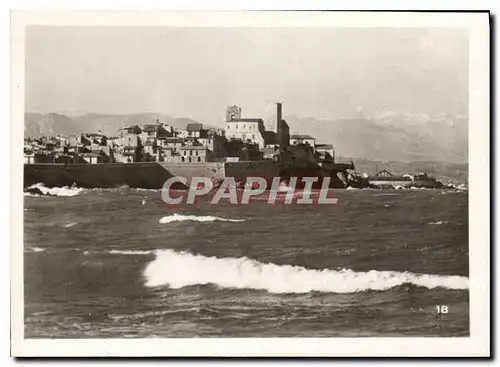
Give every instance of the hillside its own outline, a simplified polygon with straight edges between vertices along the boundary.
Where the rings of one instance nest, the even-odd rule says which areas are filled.
[[[383,161],[392,160],[409,162],[418,161],[468,162],[468,124],[466,119],[461,117],[454,118],[446,117],[433,118],[423,115],[413,115],[394,113],[388,113],[368,119],[363,118],[334,120],[322,118],[301,118],[293,116],[285,118],[292,133],[309,134],[316,137],[319,143],[331,143],[335,145],[337,155],[355,158],[364,158]]]
[[[72,119],[67,116],[53,113],[47,114],[29,113],[25,113],[25,137],[49,136],[53,136],[57,134],[66,135],[74,134],[79,131],[79,126]]]
[[[115,135],[123,127],[127,125],[139,125],[156,123],[157,119],[178,128],[185,128],[188,123],[198,122],[187,118],[176,118],[166,115],[155,113],[145,113],[125,115],[88,114],[70,117],[65,115],[53,114],[47,114],[25,113],[25,137],[33,137],[45,135],[50,136],[58,134],[63,135],[80,134],[84,132],[96,132],[100,129],[104,135]]]

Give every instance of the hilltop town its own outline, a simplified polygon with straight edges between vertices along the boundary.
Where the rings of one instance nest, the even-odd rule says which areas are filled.
[[[153,124],[133,125],[125,126],[113,136],[107,136],[99,131],[68,136],[45,136],[34,138],[24,138],[24,164],[46,163],[79,164],[155,162],[190,163],[250,161],[272,160],[281,162],[301,161],[315,164],[334,163],[335,157],[333,144],[317,144],[315,138],[309,135],[290,135],[289,126],[282,117],[282,104],[278,102],[268,102],[265,107],[264,117],[250,118],[242,116],[242,109],[237,106],[230,106],[225,109],[225,129],[205,126],[201,123],[188,123],[185,128],[174,127],[158,120]]]

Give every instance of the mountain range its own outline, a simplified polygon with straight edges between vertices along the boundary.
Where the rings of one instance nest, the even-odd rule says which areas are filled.
[[[401,113],[386,113],[368,118],[364,117],[344,119],[308,118],[288,117],[286,120],[290,127],[291,133],[309,134],[317,138],[317,142],[334,144],[337,155],[355,158],[366,158],[383,161],[405,161],[468,162],[468,122],[466,118],[460,116],[454,117],[449,116],[429,117],[425,115],[416,115]]]
[[[402,162],[419,161],[453,162],[460,163],[468,161],[468,122],[465,116],[443,116],[432,117],[422,114],[413,114],[398,112],[384,112],[373,116],[344,119],[334,119],[318,117],[305,117],[289,116],[285,117],[292,134],[307,134],[316,137],[318,143],[332,143],[335,147],[337,156],[341,156],[356,159],[362,158],[383,161],[398,161]],[[177,118],[157,113],[145,113],[121,115],[101,114],[93,113],[75,116],[53,113],[46,114],[32,113],[25,113],[25,136],[29,137],[79,134],[85,132],[101,132],[107,135],[116,135],[120,128],[126,125],[154,123],[158,120],[178,128],[185,128],[188,123],[199,122],[188,118]]]

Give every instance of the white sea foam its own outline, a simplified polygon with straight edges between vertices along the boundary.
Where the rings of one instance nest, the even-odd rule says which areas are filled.
[[[69,228],[74,226],[79,223],[75,222],[71,222],[64,225],[65,228]]]
[[[45,251],[45,248],[35,247],[28,247],[24,250],[27,252],[34,252],[36,253]]]
[[[54,187],[50,188],[46,187],[43,183],[37,183],[27,188],[31,189],[35,189],[35,188],[41,191],[44,195],[63,196],[75,196],[85,191],[85,189],[76,187],[67,187],[69,186],[61,187]]]
[[[226,258],[208,257],[182,252],[177,252],[169,249],[156,251],[156,258],[146,268],[144,272],[147,287],[168,286],[175,289],[198,284],[213,284],[225,288],[232,288],[265,290],[272,293],[305,293],[313,291],[336,293],[350,293],[371,290],[384,290],[407,283],[429,288],[442,287],[452,289],[468,289],[469,281],[467,277],[426,274],[417,274],[405,272],[385,271],[372,270],[367,272],[357,272],[347,269],[337,271],[328,269],[318,270],[307,269],[299,266],[281,265],[270,263],[262,263],[245,257],[241,258]]]
[[[109,253],[112,254],[132,255],[145,255],[152,254],[155,252],[152,250],[110,250]]]
[[[449,185],[448,183],[448,188],[449,188],[461,191],[466,191],[468,190],[468,186],[466,184],[462,183],[450,183]]]
[[[446,224],[449,222],[443,221],[438,221],[434,222],[430,222],[427,224],[434,225],[439,225]]]
[[[222,221],[225,222],[242,222],[246,220],[242,219],[229,219],[212,216],[183,215],[179,214],[174,214],[168,216],[162,217],[159,221],[160,223],[165,224],[175,222],[189,221],[206,222]]]

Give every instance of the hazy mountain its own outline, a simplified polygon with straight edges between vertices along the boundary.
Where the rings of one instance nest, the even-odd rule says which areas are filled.
[[[145,113],[125,115],[88,114],[68,117],[67,115],[25,113],[25,137],[32,137],[44,135],[52,136],[58,134],[63,135],[80,134],[84,132],[97,132],[99,129],[104,134],[111,136],[116,134],[121,128],[127,125],[132,125],[155,124],[158,118],[162,122],[177,128],[185,128],[188,123],[195,123],[196,121],[186,118],[176,118],[166,115],[155,113]]]
[[[335,146],[337,155],[355,158],[364,158],[385,161],[395,160],[400,161],[427,161],[468,162],[468,124],[467,119],[461,116],[446,116],[430,117],[426,115],[417,115],[395,112],[387,112],[370,118],[344,119],[336,120],[324,118],[301,118],[293,116],[286,118],[292,133],[309,134],[316,137],[319,143],[331,143]]]
[[[57,134],[68,135],[76,133],[79,128],[72,119],[67,116],[53,113],[47,114],[29,113],[25,113],[25,137],[49,136],[53,136]]]
[[[110,135],[115,135],[122,128],[127,125],[135,125],[154,124],[158,120],[163,123],[167,123],[175,128],[185,128],[187,124],[197,122],[186,118],[176,118],[166,115],[155,113],[139,113],[141,114],[121,115],[87,114],[79,116],[73,116],[72,118],[82,130],[84,132],[94,132],[101,130],[103,134]]]

